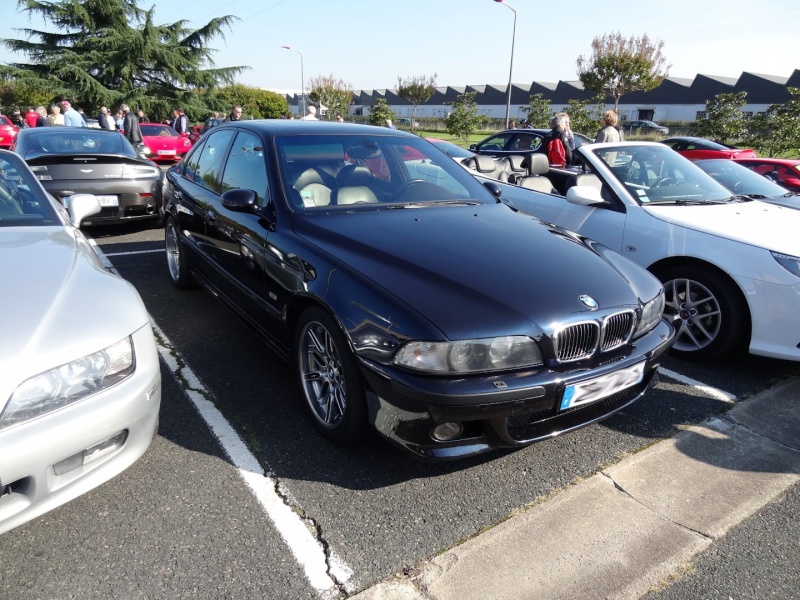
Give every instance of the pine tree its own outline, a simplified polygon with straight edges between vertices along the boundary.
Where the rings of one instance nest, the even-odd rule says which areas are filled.
[[[237,17],[229,16],[215,18],[199,29],[193,30],[186,27],[186,21],[158,25],[153,22],[154,7],[147,11],[140,9],[136,0],[18,0],[18,6],[32,16],[37,14],[56,31],[23,29],[24,39],[4,39],[0,42],[9,49],[27,56],[30,62],[13,63],[0,68],[0,73],[12,80],[23,81],[34,87],[51,90],[54,100],[66,99],[92,110],[102,106],[115,107],[122,103],[141,108],[151,115],[168,115],[174,107],[181,106],[191,116],[196,110],[199,119],[207,110],[198,91],[232,83],[235,76],[248,67],[214,68],[209,42],[218,35],[224,39],[223,29],[231,27]]]

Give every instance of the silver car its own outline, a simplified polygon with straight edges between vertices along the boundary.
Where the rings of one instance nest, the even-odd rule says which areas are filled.
[[[69,501],[117,475],[144,454],[153,439],[158,420],[161,392],[159,361],[148,314],[136,290],[129,283],[105,270],[91,245],[78,229],[81,221],[102,209],[96,196],[79,194],[72,197],[68,211],[47,194],[23,160],[12,152],[0,151],[0,277],[3,299],[0,314],[0,521],[1,534]]]

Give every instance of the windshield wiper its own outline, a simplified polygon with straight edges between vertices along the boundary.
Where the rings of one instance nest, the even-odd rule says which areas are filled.
[[[436,206],[444,204],[454,206],[473,206],[480,203],[476,201],[457,199],[459,200],[430,200],[404,203],[402,204],[390,204],[385,208],[394,209],[419,208],[423,208],[436,205]]]

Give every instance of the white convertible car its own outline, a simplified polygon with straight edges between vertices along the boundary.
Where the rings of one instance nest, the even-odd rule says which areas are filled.
[[[585,145],[576,151],[582,166],[575,170],[549,170],[549,180],[564,195],[540,193],[534,189],[549,189],[539,181],[541,169],[530,168],[530,176],[519,179],[517,185],[499,185],[500,200],[519,211],[563,227],[600,242],[650,270],[663,282],[666,291],[667,311],[679,335],[672,353],[687,359],[711,359],[746,344],[752,354],[800,362],[800,211],[736,196],[688,160],[663,144],[648,142]]]

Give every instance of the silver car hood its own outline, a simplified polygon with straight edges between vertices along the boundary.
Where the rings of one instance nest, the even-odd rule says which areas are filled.
[[[4,406],[14,389],[27,378],[105,348],[131,334],[149,322],[148,314],[135,288],[124,280],[104,270],[92,246],[74,229],[60,227],[30,227],[0,229],[0,279],[3,283],[0,316],[0,408]]]

